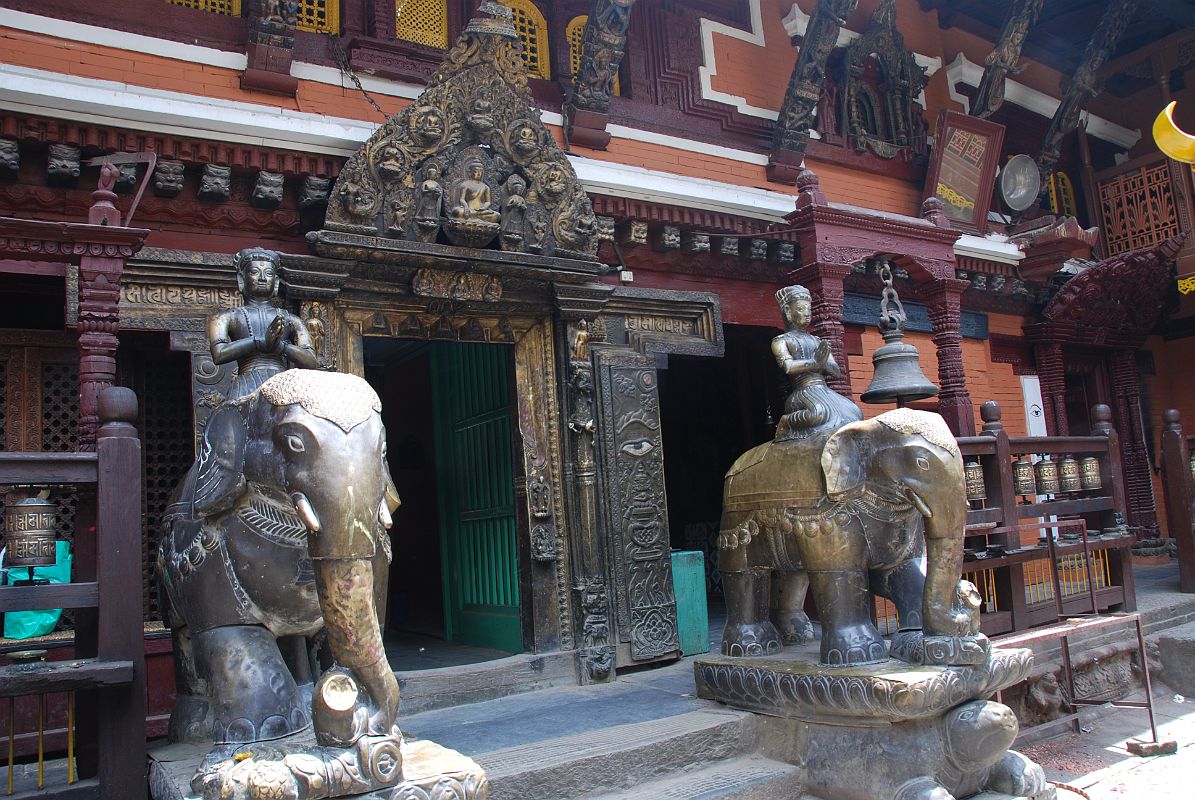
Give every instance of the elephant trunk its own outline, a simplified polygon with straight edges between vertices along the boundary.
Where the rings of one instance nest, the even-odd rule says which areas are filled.
[[[927,571],[923,599],[923,624],[926,635],[956,635],[960,633],[953,609],[963,562],[963,545],[967,506],[960,479],[958,492],[943,492],[933,505],[932,514],[925,517],[926,565]]]
[[[399,705],[399,686],[387,660],[374,601],[374,566],[370,558],[316,558],[314,562],[320,604],[326,627],[328,645],[335,662],[351,670],[368,691],[373,704],[369,721],[369,733],[388,734],[394,725]]]

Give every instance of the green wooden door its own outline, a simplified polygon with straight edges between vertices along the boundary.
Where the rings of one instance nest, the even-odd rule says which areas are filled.
[[[520,621],[511,420],[509,348],[486,344],[435,343],[432,348],[436,413],[440,512],[446,639],[516,653],[522,650]]]

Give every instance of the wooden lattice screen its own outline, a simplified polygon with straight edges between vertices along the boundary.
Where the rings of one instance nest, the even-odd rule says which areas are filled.
[[[1098,188],[1103,231],[1110,256],[1133,250],[1158,245],[1180,232],[1180,223],[1168,166],[1162,162],[1123,173],[1101,181]]]
[[[398,0],[396,7],[396,36],[401,39],[445,50],[449,45],[448,16],[446,0]]]

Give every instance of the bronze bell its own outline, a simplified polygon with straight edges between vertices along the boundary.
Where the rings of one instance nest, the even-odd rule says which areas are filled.
[[[1060,488],[1062,492],[1069,493],[1081,491],[1082,487],[1080,473],[1079,463],[1074,457],[1068,454],[1061,459],[1058,466],[1060,481]]]
[[[5,543],[6,551],[4,563],[6,567],[30,567],[52,565],[56,562],[56,535],[54,526],[56,506],[53,502],[35,496],[22,499],[7,505],[5,509]]]
[[[986,499],[986,490],[982,465],[977,461],[971,461],[966,463],[964,468],[965,476],[966,494],[968,501],[982,501]]]
[[[1098,458],[1094,456],[1088,456],[1081,460],[1080,464],[1081,482],[1083,490],[1096,490],[1102,488],[1101,466]]]
[[[895,403],[899,405],[915,400],[936,396],[940,390],[921,371],[918,350],[913,346],[903,342],[904,328],[907,316],[892,284],[891,266],[886,262],[881,269],[881,276],[884,282],[879,328],[886,342],[873,353],[874,374],[871,383],[860,399],[867,403]]]
[[[1029,461],[1019,459],[1013,463],[1014,486],[1014,490],[1018,496],[1033,496],[1037,494],[1036,484],[1034,478],[1034,473],[1033,464]]]
[[[1043,494],[1055,494],[1059,492],[1060,488],[1058,464],[1050,460],[1049,455],[1037,463],[1035,468],[1038,491]]]

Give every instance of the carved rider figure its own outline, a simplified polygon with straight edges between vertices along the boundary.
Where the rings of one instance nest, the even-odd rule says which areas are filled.
[[[777,292],[776,297],[786,322],[787,331],[773,339],[772,352],[779,366],[790,379],[792,390],[785,402],[785,412],[777,425],[776,440],[804,438],[816,432],[831,432],[850,422],[863,419],[856,404],[826,386],[824,376],[839,377],[841,372],[833,357],[829,342],[809,333],[807,328],[811,315],[811,295],[804,286],[789,286]]]
[[[250,394],[270,377],[291,367],[318,369],[318,359],[306,327],[297,316],[272,304],[279,290],[279,253],[259,248],[248,248],[237,253],[234,260],[239,288],[245,305],[215,315],[208,321],[208,334],[213,362],[218,365],[233,361],[237,363],[238,373],[226,399],[231,400]]]
[[[450,217],[457,219],[476,219],[491,223],[497,223],[500,218],[499,212],[492,209],[491,190],[483,179],[484,169],[482,162],[476,159],[469,162],[466,168],[466,177],[455,185],[453,195],[453,204],[449,212]]]

